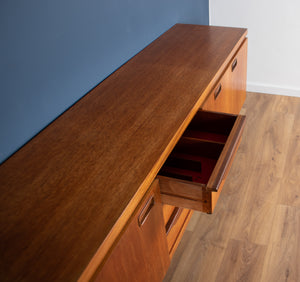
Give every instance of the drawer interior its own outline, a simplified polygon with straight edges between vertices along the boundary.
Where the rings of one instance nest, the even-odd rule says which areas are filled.
[[[197,113],[170,155],[161,169],[159,175],[198,183],[206,185],[215,167],[233,127],[237,117],[236,115],[223,114],[211,112],[199,111]]]

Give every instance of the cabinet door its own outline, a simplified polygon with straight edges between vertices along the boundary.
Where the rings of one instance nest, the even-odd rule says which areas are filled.
[[[201,108],[203,110],[219,112],[234,114],[239,114],[246,97],[246,84],[247,62],[247,40],[246,38],[242,45],[230,62],[227,68],[214,88],[204,103]]]
[[[153,184],[146,198],[134,216],[131,222],[95,280],[104,282],[123,281],[121,282],[131,281],[144,282],[162,281],[163,278],[168,268],[170,261],[168,250],[160,196],[157,179]]]

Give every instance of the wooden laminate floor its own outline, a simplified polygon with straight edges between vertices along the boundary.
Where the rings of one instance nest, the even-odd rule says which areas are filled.
[[[255,282],[300,281],[300,98],[253,93],[248,93],[242,112],[247,114],[247,121],[242,141],[234,162],[214,212],[212,215],[195,212],[194,213],[180,244],[174,256],[164,282],[171,281],[202,281],[206,282],[217,281],[251,281]]]

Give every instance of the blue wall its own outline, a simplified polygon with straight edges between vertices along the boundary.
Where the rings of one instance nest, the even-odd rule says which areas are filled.
[[[0,164],[8,157],[64,111],[112,72],[177,22],[200,24],[208,24],[208,0],[84,0],[13,0],[1,0],[0,5],[0,143]]]

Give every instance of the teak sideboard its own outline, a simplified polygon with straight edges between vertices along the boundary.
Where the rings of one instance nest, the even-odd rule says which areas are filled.
[[[161,281],[164,276],[193,210],[212,213],[216,205],[242,135],[245,117],[239,114],[246,95],[247,29],[176,24],[102,82],[48,126],[0,166],[0,207],[1,211],[0,224],[1,243],[0,281]]]

